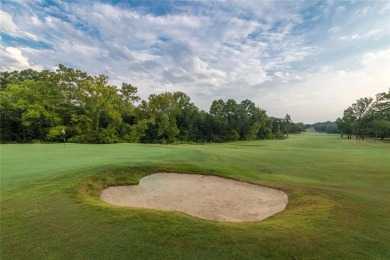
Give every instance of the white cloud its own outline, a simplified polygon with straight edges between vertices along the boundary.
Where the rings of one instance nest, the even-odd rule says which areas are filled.
[[[0,10],[0,28],[2,32],[6,33],[15,37],[25,37],[36,41],[37,37],[34,35],[30,33],[26,32],[22,30],[15,24],[11,15],[7,12]]]
[[[368,31],[363,33],[355,33],[351,35],[344,35],[339,37],[338,39],[344,41],[353,41],[360,40],[364,39],[377,40],[380,38],[385,36],[384,31],[385,30],[379,29],[372,29]]]
[[[18,30],[18,29],[12,18],[12,16],[8,13],[1,10],[0,11],[0,22],[2,30],[4,30],[4,32],[12,34],[16,34]]]
[[[51,68],[60,63],[95,74],[107,74],[110,78],[110,83],[120,86],[121,82],[128,82],[138,87],[140,96],[145,99],[149,94],[167,91],[182,91],[188,94],[199,107],[207,111],[213,100],[221,98],[252,99],[259,106],[267,109],[270,115],[283,116],[288,112],[296,120],[308,121],[333,119],[357,98],[386,90],[388,82],[388,50],[382,50],[388,45],[389,31],[383,24],[390,10],[381,3],[351,5],[346,2],[341,6],[338,2],[278,1],[201,1],[194,4],[185,1],[181,6],[170,7],[171,3],[166,4],[170,11],[161,15],[147,10],[153,2],[141,2],[142,7],[130,7],[131,2],[124,2],[117,5],[91,1],[61,2],[47,6],[35,1],[20,2],[18,10],[2,5],[1,22],[4,33],[15,37],[33,40],[39,39],[40,46],[15,42],[5,42],[1,50],[2,70],[44,67]],[[360,63],[352,63],[360,57]]]
[[[36,26],[41,26],[42,24],[41,20],[35,15],[33,15],[32,17],[31,15],[31,20],[32,24],[34,24]]]
[[[376,52],[370,52],[363,55],[361,61],[365,68],[367,69],[374,70],[378,70],[378,69],[384,72],[390,72],[390,49],[385,49],[387,50],[383,50]]]
[[[32,68],[38,70],[43,70],[42,66],[38,65],[35,65],[29,62],[29,58],[23,55],[22,51],[20,49],[13,47],[6,47],[0,46],[0,54],[1,60],[0,64],[1,70],[22,70]]]
[[[342,115],[343,111],[358,99],[362,97],[373,97],[378,93],[387,91],[390,86],[390,49],[367,53],[361,56],[360,60],[363,67],[353,70],[337,70],[329,66],[322,67],[314,71],[307,71],[295,74],[289,74],[281,72],[274,73],[276,77],[280,78],[280,81],[285,83],[271,89],[264,88],[259,90],[255,101],[264,105],[267,110],[273,114],[281,117],[288,113],[292,116],[293,120],[310,122],[314,123],[319,121],[334,120]]]

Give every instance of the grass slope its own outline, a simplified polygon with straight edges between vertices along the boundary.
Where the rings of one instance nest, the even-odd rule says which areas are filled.
[[[335,135],[325,135],[314,133],[305,133],[280,141],[261,141],[198,145],[147,145],[139,144],[85,145],[67,144],[65,148],[61,144],[41,145],[1,145],[1,234],[0,255],[2,259],[188,259],[252,259],[271,258],[294,259],[390,259],[390,221],[390,148],[388,144],[341,139]],[[98,199],[100,190],[107,185],[137,183],[142,176],[159,171],[188,172],[218,175],[282,189],[290,196],[286,210],[261,222],[245,223],[220,223],[198,219],[181,213],[125,208],[108,205]]]

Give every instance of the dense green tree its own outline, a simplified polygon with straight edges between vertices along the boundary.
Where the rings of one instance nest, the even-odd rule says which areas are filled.
[[[262,130],[259,134],[260,138],[265,139],[273,139],[274,135],[273,134],[273,123],[274,121],[272,117],[267,117],[265,123],[265,125]]]
[[[264,136],[264,129],[267,117],[264,110],[260,109],[250,100],[244,100],[239,104],[231,98],[226,103],[221,100],[214,100],[209,111],[212,118],[212,126],[214,137],[214,141],[218,142],[221,141],[251,140]]]
[[[178,140],[182,141],[193,142],[197,142],[199,138],[198,132],[198,128],[197,126],[199,122],[199,110],[194,104],[190,102],[190,97],[182,92],[175,92],[172,96],[176,111],[176,125],[179,130]]]
[[[324,122],[318,122],[314,124],[308,125],[305,127],[311,127],[317,132],[322,132],[331,134],[340,133],[339,128],[338,130],[337,123],[335,122],[328,121]]]
[[[383,140],[385,136],[390,136],[390,88],[388,93],[383,92],[376,95],[376,99],[371,108],[370,112],[368,116],[367,124],[369,128],[375,135],[375,140],[379,136]]]
[[[142,111],[145,118],[153,119],[148,123],[148,129],[146,132],[146,134],[142,140],[144,142],[157,142],[170,143],[175,141],[180,132],[180,130],[177,126],[176,120],[181,112],[180,107],[185,101],[180,99],[185,99],[184,95],[174,94],[167,92],[158,95],[154,94],[150,95],[147,102],[143,102],[140,107]]]
[[[275,138],[279,139],[284,137],[283,132],[283,119],[279,118],[273,118],[273,126],[272,130],[274,137]]]
[[[293,134],[304,132],[306,128],[305,129],[305,125],[302,122],[294,123],[292,121],[290,129],[290,133],[295,133]]]
[[[9,141],[16,141],[21,139],[24,141],[35,139],[42,141],[45,139],[45,135],[50,131],[50,128],[61,123],[62,121],[60,116],[56,110],[58,103],[60,99],[58,90],[46,80],[23,79],[17,84],[8,84],[4,91],[1,94],[2,117],[4,125],[8,130],[6,131],[13,131],[22,129],[22,136],[15,136],[15,139]],[[41,77],[47,77],[47,72],[43,71]],[[19,124],[21,125],[9,128],[13,123]],[[3,132],[3,135],[11,135]],[[13,81],[16,83],[19,81]]]
[[[192,142],[219,142],[243,140],[283,138],[283,132],[286,127],[286,120],[267,117],[266,112],[258,107],[250,100],[243,100],[240,104],[232,99],[225,101],[217,100],[212,103],[209,113],[199,110],[191,101],[189,96],[182,92],[154,94],[150,95],[148,100],[141,100],[137,95],[137,88],[124,82],[120,88],[108,84],[108,77],[103,75],[91,76],[85,72],[61,65],[54,71],[39,71],[30,70],[7,72],[0,72],[0,93],[1,127],[0,137],[2,142],[60,141],[64,137],[61,129],[65,129],[67,141],[82,143],[146,142],[151,143]],[[303,124],[295,124],[288,119],[288,132],[300,132]]]
[[[390,135],[390,120],[382,119],[378,118],[380,119],[375,119],[370,122],[369,125],[372,131],[375,135],[375,140],[377,140],[378,136],[383,140],[385,136],[386,136]]]
[[[351,107],[350,107],[345,110],[344,109],[343,117],[336,120],[336,124],[341,133],[342,137],[345,133],[346,134],[348,139],[351,139],[351,135],[352,136],[355,123],[356,119],[354,112]]]
[[[354,115],[356,119],[355,123],[356,131],[356,139],[360,138],[365,135],[361,131],[362,126],[365,126],[364,123],[367,122],[366,117],[369,114],[371,106],[373,100],[374,99],[370,98],[365,97],[367,98],[362,98],[358,99],[356,103],[353,103],[351,107]]]
[[[266,120],[266,114],[265,110],[263,110],[255,106],[253,102],[247,99],[241,102],[239,108],[240,115],[239,118],[240,122],[239,129],[240,135],[242,140],[253,140],[259,137],[261,138],[262,134],[264,131]]]
[[[286,134],[287,134],[287,139],[288,137],[292,121],[290,115],[288,114],[287,113],[283,121],[283,129]]]
[[[212,116],[209,118],[211,121],[211,135],[213,136],[213,140],[211,140],[215,142],[219,142],[228,141],[225,139],[228,135],[228,131],[229,132],[227,119],[225,115],[225,103],[223,100],[219,99],[220,100],[214,100],[211,105],[209,114]]]
[[[336,120],[337,129],[343,134],[347,134],[349,140],[352,134],[356,134],[356,139],[360,138],[360,139],[364,140],[364,136],[370,135],[375,136],[376,140],[378,136],[382,139],[385,137],[390,135],[390,88],[388,93],[383,92],[376,95],[376,99],[374,102],[372,98],[361,98],[344,111],[343,117]]]

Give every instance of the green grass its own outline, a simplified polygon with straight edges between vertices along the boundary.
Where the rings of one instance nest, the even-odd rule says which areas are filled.
[[[288,140],[241,142],[222,144],[190,145],[154,145],[132,144],[98,145],[57,144],[11,145],[1,145],[1,234],[0,259],[260,259],[264,258],[281,259],[390,259],[390,144],[341,139],[339,136],[311,133],[290,136]],[[202,220],[182,213],[115,207],[100,201],[98,197],[101,189],[110,184],[135,184],[142,176],[159,171],[184,172],[218,175],[282,189],[289,195],[289,202],[285,210],[261,222],[243,223],[221,223]]]

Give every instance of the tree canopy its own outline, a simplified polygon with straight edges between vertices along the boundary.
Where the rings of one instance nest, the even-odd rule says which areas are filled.
[[[147,100],[141,100],[137,94],[137,88],[127,83],[123,83],[121,87],[109,85],[107,75],[90,76],[85,72],[61,65],[54,71],[45,70],[40,72],[30,69],[22,71],[0,72],[1,142],[54,142],[59,141],[66,137],[70,142],[89,143],[139,142],[150,143],[197,142],[223,142],[241,140],[268,139],[283,138],[285,134],[304,132],[304,125],[300,123],[294,124],[289,115],[282,119],[267,116],[266,111],[258,107],[251,101],[247,99],[240,102],[231,99],[224,101],[220,99],[212,102],[209,112],[202,111],[192,103],[190,97],[182,92],[151,94]]]
[[[377,94],[375,99],[368,97],[359,99],[349,107],[345,109],[342,117],[337,119],[336,122],[337,127],[342,135],[347,135],[348,140],[352,138],[352,135],[357,136],[354,138],[363,140],[365,136],[375,136],[376,140],[379,136],[382,139],[390,135],[390,88],[388,93],[384,92]]]
[[[327,121],[325,122],[319,122],[312,124],[308,124],[304,126],[307,128],[311,128],[315,130],[313,131],[327,133],[331,134],[335,134],[339,133],[339,131],[337,127],[336,122]]]

